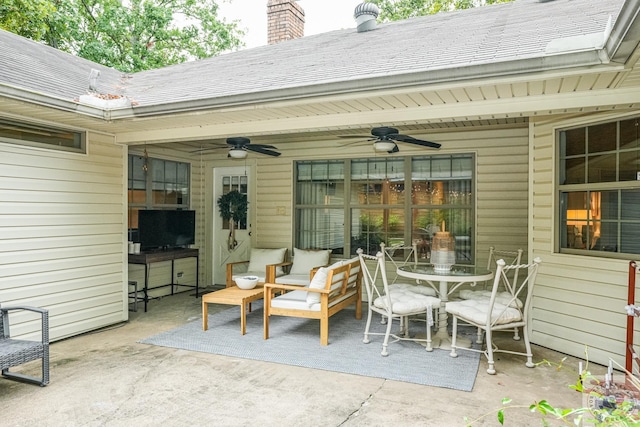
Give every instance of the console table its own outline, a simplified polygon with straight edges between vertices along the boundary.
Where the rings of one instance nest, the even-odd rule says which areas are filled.
[[[139,254],[128,254],[128,264],[136,264],[145,265],[144,284],[142,291],[144,296],[144,311],[147,312],[147,304],[149,300],[148,290],[171,286],[171,295],[174,295],[174,286],[178,286],[195,288],[197,299],[199,296],[199,249],[173,249],[169,250],[147,252],[143,252]],[[174,274],[174,264],[176,259],[191,258],[196,258],[196,285],[173,284]],[[169,284],[155,286],[150,288],[148,283],[149,279],[149,273],[151,264],[164,261],[171,261],[171,280]]]

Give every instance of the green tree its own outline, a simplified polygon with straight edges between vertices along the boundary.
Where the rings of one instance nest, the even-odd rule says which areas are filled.
[[[376,4],[380,10],[379,20],[382,22],[394,21],[433,14],[443,11],[447,11],[461,9],[467,9],[480,6],[492,4],[509,2],[514,0],[367,0],[368,2]]]
[[[238,27],[236,22],[227,22],[219,20],[217,0],[89,0],[2,0],[0,7],[0,28],[10,31],[95,62],[127,72],[154,69],[195,59],[203,59],[244,45],[240,38],[244,33]]]

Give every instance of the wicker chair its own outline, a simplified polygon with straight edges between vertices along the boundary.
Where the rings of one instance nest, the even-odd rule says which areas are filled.
[[[34,307],[22,306],[14,306],[4,308],[0,306],[0,368],[2,372],[2,376],[9,379],[45,386],[49,383],[49,337],[48,310]],[[29,311],[40,314],[42,326],[41,327],[41,341],[22,340],[10,338],[9,321],[9,312],[18,310]],[[42,358],[42,378],[38,378],[14,372],[9,372],[9,368]]]

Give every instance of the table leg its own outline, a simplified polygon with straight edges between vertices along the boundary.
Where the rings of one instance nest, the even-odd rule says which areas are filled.
[[[243,300],[241,304],[241,334],[245,336],[246,330],[246,307],[247,303]]]
[[[441,301],[438,322],[438,330],[434,337],[432,343],[433,347],[447,350],[451,350],[451,337],[448,332],[448,316],[445,309],[446,302],[448,301],[448,285],[446,281],[440,281],[439,286],[439,297]],[[471,347],[471,341],[463,337],[457,336],[457,346],[462,347]]]
[[[206,331],[208,328],[208,304],[207,302],[203,300],[202,305],[203,325],[203,331]]]

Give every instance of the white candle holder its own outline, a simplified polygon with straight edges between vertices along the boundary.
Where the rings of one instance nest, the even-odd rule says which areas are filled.
[[[451,233],[442,231],[444,232],[436,232],[432,242],[431,253],[431,262],[433,265],[435,271],[450,271],[451,267],[455,264],[455,240]]]

